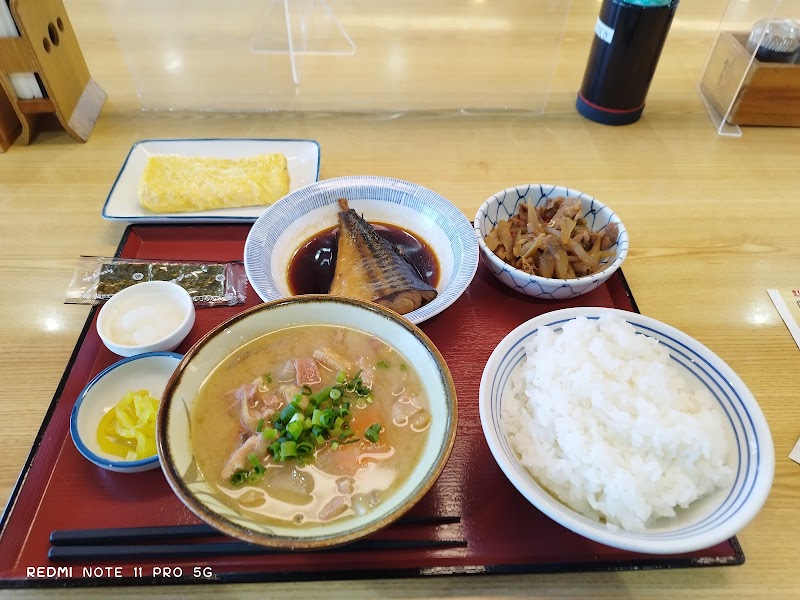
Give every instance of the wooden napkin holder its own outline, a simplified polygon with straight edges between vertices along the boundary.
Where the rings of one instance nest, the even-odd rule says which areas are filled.
[[[754,52],[746,48],[748,33],[722,32],[713,48],[700,82],[701,92],[720,115],[727,115],[727,122],[734,125],[779,126],[800,126],[800,64],[763,62],[753,57]],[[748,68],[751,58],[753,64]]]
[[[20,33],[19,37],[0,38],[0,152],[6,151],[17,140],[26,145],[34,139],[40,121],[48,114],[54,114],[65,131],[78,142],[86,142],[105,102],[106,94],[90,76],[76,37],[61,0],[10,0],[11,13]],[[10,73],[36,73],[43,85],[44,99],[20,99],[10,79]]]

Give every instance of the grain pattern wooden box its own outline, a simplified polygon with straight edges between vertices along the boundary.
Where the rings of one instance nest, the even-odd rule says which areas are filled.
[[[0,152],[7,150],[17,140],[27,146],[35,137],[39,120],[47,114],[54,114],[66,132],[77,141],[84,142],[88,139],[106,99],[106,94],[90,76],[74,32],[61,0],[10,0],[9,6],[20,36],[0,38]],[[43,85],[46,97],[37,99],[20,99],[10,79],[11,73],[37,73]]]
[[[730,108],[726,121],[732,125],[783,126],[800,126],[800,64],[768,63],[752,58],[753,53],[746,48],[747,33],[724,32],[719,35],[700,82],[701,92],[723,118]]]

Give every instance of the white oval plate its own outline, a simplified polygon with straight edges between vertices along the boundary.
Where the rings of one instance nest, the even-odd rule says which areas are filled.
[[[367,220],[397,225],[411,232],[428,244],[437,256],[440,269],[437,297],[430,303],[403,316],[413,323],[417,324],[441,312],[458,299],[474,277],[478,261],[478,246],[472,225],[461,210],[437,193],[413,183],[381,176],[349,176],[320,181],[289,194],[267,209],[254,224],[245,243],[244,264],[248,278],[253,288],[265,302],[290,296],[287,267],[292,256],[298,248],[316,233],[338,223],[338,200],[346,197],[350,206]]]
[[[265,206],[257,206],[178,213],[154,213],[145,209],[139,204],[136,189],[149,156],[156,154],[173,154],[189,157],[240,158],[262,153],[280,152],[286,156],[290,180],[290,192],[317,181],[320,161],[320,146],[315,140],[287,139],[155,139],[138,141],[132,147],[110,191],[102,211],[102,217],[106,219],[143,223],[239,223],[255,221],[265,210]]]

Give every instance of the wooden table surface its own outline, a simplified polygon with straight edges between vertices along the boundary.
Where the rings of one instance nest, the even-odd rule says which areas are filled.
[[[800,467],[786,457],[800,434],[800,353],[766,294],[766,289],[800,287],[799,129],[745,128],[741,138],[718,137],[694,89],[726,2],[683,1],[661,61],[642,121],[629,127],[611,128],[586,121],[572,109],[599,3],[572,2],[560,55],[540,58],[555,61],[547,108],[541,115],[518,110],[452,111],[348,111],[340,96],[333,111],[305,110],[264,112],[140,111],[136,85],[101,0],[64,2],[93,75],[110,97],[88,143],[80,145],[58,130],[42,133],[31,146],[14,145],[0,160],[0,385],[0,497],[8,499],[90,309],[62,303],[77,256],[113,253],[126,224],[102,220],[100,210],[131,143],[146,138],[224,137],[313,138],[322,150],[320,179],[361,173],[406,179],[440,192],[472,218],[482,201],[499,189],[523,182],[559,183],[587,192],[610,204],[626,223],[632,245],[623,269],[642,312],[679,328],[711,348],[738,373],[758,400],[771,427],[777,457],[773,489],[760,515],[738,534],[747,562],[739,567],[548,575],[470,576],[400,580],[253,585],[161,587],[146,591],[164,597],[200,597],[211,590],[223,596],[274,597],[280,592],[301,597],[360,598],[476,597],[791,598],[800,593],[800,542]],[[345,27],[360,32],[368,2],[331,2]],[[418,35],[449,21],[437,3],[413,3],[409,10],[425,11],[425,19],[402,21],[419,25]],[[490,22],[492,3],[477,3],[459,28]],[[49,592],[56,597],[107,597],[107,589]],[[535,21],[535,15],[524,15],[505,24],[513,29]],[[381,24],[389,29],[397,14],[382,8]],[[140,596],[143,590],[127,588],[113,595]],[[42,590],[15,592],[18,597],[40,597]],[[476,90],[467,90],[464,103],[478,97]],[[352,102],[370,102],[354,92]],[[524,36],[518,37],[519,52],[524,53]],[[387,97],[375,95],[376,106]]]

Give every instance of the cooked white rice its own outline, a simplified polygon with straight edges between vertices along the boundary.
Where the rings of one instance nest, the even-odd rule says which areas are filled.
[[[689,382],[671,362],[668,352],[653,338],[637,334],[631,325],[615,315],[596,319],[578,318],[565,323],[560,334],[546,327],[541,328],[526,347],[526,359],[512,377],[512,395],[503,403],[502,424],[510,442],[534,477],[566,504],[584,515],[630,531],[642,531],[660,518],[674,516],[676,507],[684,508],[696,500],[729,483],[734,473],[726,464],[728,449],[722,412],[708,390],[697,382]]]

